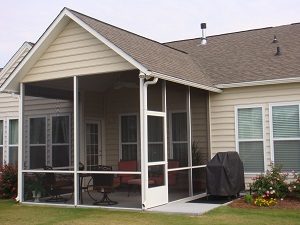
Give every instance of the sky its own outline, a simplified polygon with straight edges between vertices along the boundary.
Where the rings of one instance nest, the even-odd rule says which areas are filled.
[[[212,35],[266,27],[283,25],[300,22],[300,0],[191,0],[39,0],[0,0],[1,9],[0,14],[0,68],[4,66],[23,43],[25,41],[36,42],[50,24],[65,6],[103,21],[152,39],[163,42],[199,37],[201,36],[200,22],[207,22],[207,36]]]

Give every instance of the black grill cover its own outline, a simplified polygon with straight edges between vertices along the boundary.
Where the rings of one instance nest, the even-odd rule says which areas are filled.
[[[206,169],[207,174],[206,178],[207,184],[207,194],[219,196],[230,196],[237,195],[241,191],[245,189],[244,172],[243,164],[237,152],[218,152],[208,163]]]

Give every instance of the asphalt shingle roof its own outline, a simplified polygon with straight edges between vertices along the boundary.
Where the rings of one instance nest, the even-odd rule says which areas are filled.
[[[245,82],[300,77],[300,23],[246,31],[213,36],[207,37],[207,45],[199,45],[200,38],[165,43],[165,45],[187,52],[195,61],[197,61],[203,70],[214,82],[214,84],[223,84]],[[277,46],[279,46],[281,51],[281,55],[275,56]],[[272,43],[274,35],[276,35],[278,42]]]
[[[184,80],[193,82],[211,87],[213,87],[213,82],[210,77],[206,75],[195,61],[187,54],[181,51],[176,50],[163,44],[146,38],[127,31],[103,22],[69,9],[70,12],[107,39],[149,70],[155,72],[167,75]]]

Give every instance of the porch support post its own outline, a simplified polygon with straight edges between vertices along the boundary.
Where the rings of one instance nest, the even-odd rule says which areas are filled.
[[[164,112],[163,123],[163,131],[164,149],[164,153],[165,169],[164,167],[165,175],[164,173],[165,180],[165,184],[168,189],[168,156],[167,147],[168,149],[167,142],[167,98],[166,81],[164,80],[162,80],[162,112]],[[168,197],[168,203],[169,201],[169,195]]]
[[[78,173],[77,175],[78,167],[78,161],[79,141],[79,104],[78,85],[78,78],[79,77],[75,76],[73,78],[73,104],[74,110],[73,108],[74,114],[74,206],[77,206],[78,204],[78,195],[79,197],[78,188]]]
[[[186,98],[186,102],[187,120],[187,129],[188,147],[188,163],[190,168],[189,179],[189,195],[192,196],[193,194],[193,181],[192,177],[193,173],[192,166],[192,139],[191,120],[191,104],[190,91],[190,87],[187,87]]]
[[[24,101],[25,89],[25,85],[22,83],[20,83],[20,87],[19,104],[19,122],[18,141],[19,141],[18,148],[18,195],[16,199],[20,201],[21,202],[23,202],[23,145],[23,136],[24,124],[23,120],[24,114]]]
[[[144,100],[147,99],[147,90],[145,91],[146,88],[144,87],[145,75],[142,73],[140,73],[139,78],[139,90],[140,110],[140,144],[141,150],[140,148],[141,154],[141,183],[142,203],[142,207],[144,210],[144,203],[146,199],[146,181],[147,177],[146,170],[146,163],[147,157],[146,159],[147,154],[146,150],[147,148],[145,138],[145,128],[145,119],[146,117],[145,112],[147,109],[147,101],[145,104]]]

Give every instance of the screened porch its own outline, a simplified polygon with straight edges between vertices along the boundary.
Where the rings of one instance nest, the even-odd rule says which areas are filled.
[[[208,117],[208,93],[209,92],[159,79],[156,84],[147,86],[147,95],[141,95],[143,85],[148,80],[141,77],[137,70],[97,75],[82,76],[22,84],[21,92],[23,105],[22,114],[22,164],[23,192],[22,201],[32,203],[96,206],[145,209],[143,201],[152,197],[146,191],[165,186],[169,202],[199,194],[205,192],[205,166],[210,156],[208,142],[209,138]],[[147,115],[142,110],[145,99],[141,102],[141,96],[147,99]]]

